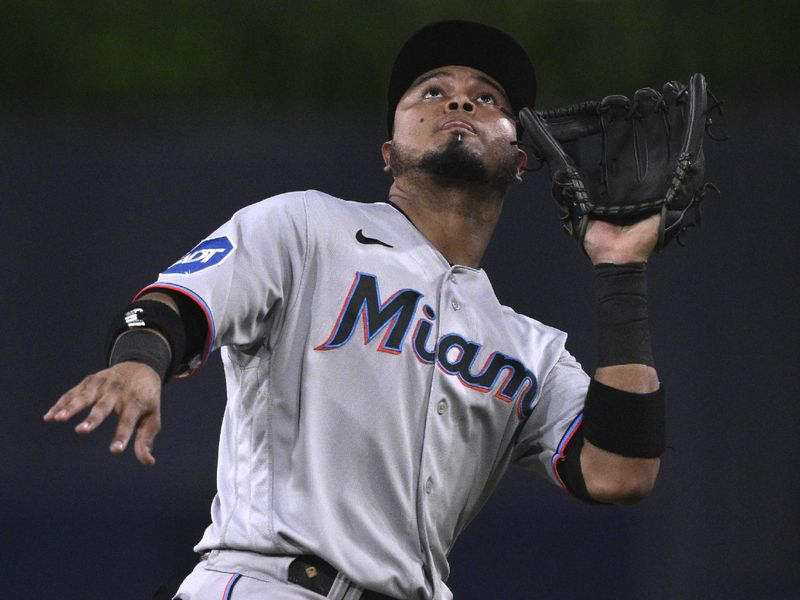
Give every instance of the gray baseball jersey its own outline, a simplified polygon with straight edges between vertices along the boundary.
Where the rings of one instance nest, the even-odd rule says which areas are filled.
[[[403,598],[450,598],[447,555],[458,535],[479,510],[509,465],[519,463],[559,483],[554,463],[579,421],[589,378],[565,348],[566,335],[499,304],[484,270],[451,265],[393,204],[347,202],[316,191],[283,194],[245,208],[159,276],[154,286],[180,291],[194,299],[207,314],[211,336],[205,353],[221,347],[228,393],[219,449],[218,491],[211,508],[212,521],[195,550],[230,548],[268,554],[316,554],[366,588]]]

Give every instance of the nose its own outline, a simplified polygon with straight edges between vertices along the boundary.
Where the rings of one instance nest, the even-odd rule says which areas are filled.
[[[454,100],[450,101],[447,105],[448,111],[454,111],[459,110],[460,107],[463,111],[469,113],[473,112],[475,107],[470,101],[465,99],[461,102]]]

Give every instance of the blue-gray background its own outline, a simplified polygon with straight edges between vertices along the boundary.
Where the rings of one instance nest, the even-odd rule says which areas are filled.
[[[798,368],[797,204],[800,121],[796,112],[797,81],[787,66],[800,13],[795,2],[690,4],[616,2],[446,3],[296,3],[12,2],[0,6],[0,216],[2,224],[0,305],[5,342],[0,347],[0,588],[11,598],[147,599],[161,581],[174,589],[196,560],[191,549],[204,529],[213,492],[217,434],[226,394],[217,356],[195,377],[167,388],[155,469],[143,469],[130,455],[109,456],[110,425],[88,438],[78,438],[69,427],[43,424],[40,416],[60,394],[100,365],[107,318],[140,288],[241,206],[282,191],[313,188],[360,201],[384,200],[389,184],[377,149],[385,136],[382,96],[391,55],[409,32],[431,19],[454,16],[484,20],[513,32],[529,49],[539,70],[541,107],[600,96],[705,71],[725,105],[730,143],[707,145],[708,175],[723,191],[706,202],[704,228],[650,261],[651,314],[656,357],[669,397],[669,446],[654,496],[630,508],[589,508],[524,472],[512,472],[453,550],[451,586],[460,599],[697,598],[800,598],[800,524]],[[502,302],[570,333],[569,348],[592,370],[595,340],[591,270],[571,240],[561,233],[544,174],[532,174],[512,194],[484,264]]]

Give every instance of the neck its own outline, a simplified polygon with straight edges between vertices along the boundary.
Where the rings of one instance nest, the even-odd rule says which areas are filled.
[[[451,264],[457,264],[478,268],[495,228],[503,206],[504,192],[484,186],[457,187],[437,185],[429,180],[421,181],[407,179],[402,177],[395,180],[389,192],[389,199],[396,204],[407,214],[414,224]]]

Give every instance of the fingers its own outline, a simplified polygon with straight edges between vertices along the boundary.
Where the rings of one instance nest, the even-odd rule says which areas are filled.
[[[117,427],[109,449],[114,454],[122,453],[128,445],[133,433],[138,432],[134,452],[143,465],[151,465],[155,463],[152,451],[154,440],[160,429],[160,403],[161,379],[153,369],[143,364],[129,362],[119,364],[89,376],[61,397],[42,417],[48,422],[65,422],[85,408],[92,407],[87,416],[74,428],[78,434],[87,434],[93,431],[114,411],[118,416]]]
[[[102,423],[115,408],[117,399],[117,394],[109,393],[105,393],[98,399],[85,419],[75,427],[75,431],[81,434],[85,434],[89,433]]]
[[[134,432],[137,431],[137,441],[141,435],[141,448],[135,448],[138,458],[140,450],[146,450],[142,455],[150,454],[149,450],[152,446],[154,439],[160,428],[160,419],[150,408],[139,402],[129,402],[122,407],[119,416],[116,431],[109,449],[113,453],[117,454],[123,452],[127,446]]]
[[[49,422],[54,421],[59,422],[63,422],[68,420],[78,412],[91,405],[97,402],[99,389],[105,382],[102,372],[94,374],[87,377],[79,384],[71,389],[59,398],[59,399],[45,414],[43,419]]]
[[[152,453],[155,439],[161,427],[159,414],[152,414],[143,418],[139,423],[136,434],[136,439],[134,445],[134,452],[138,460],[145,466],[151,466],[155,464],[155,458]]]

